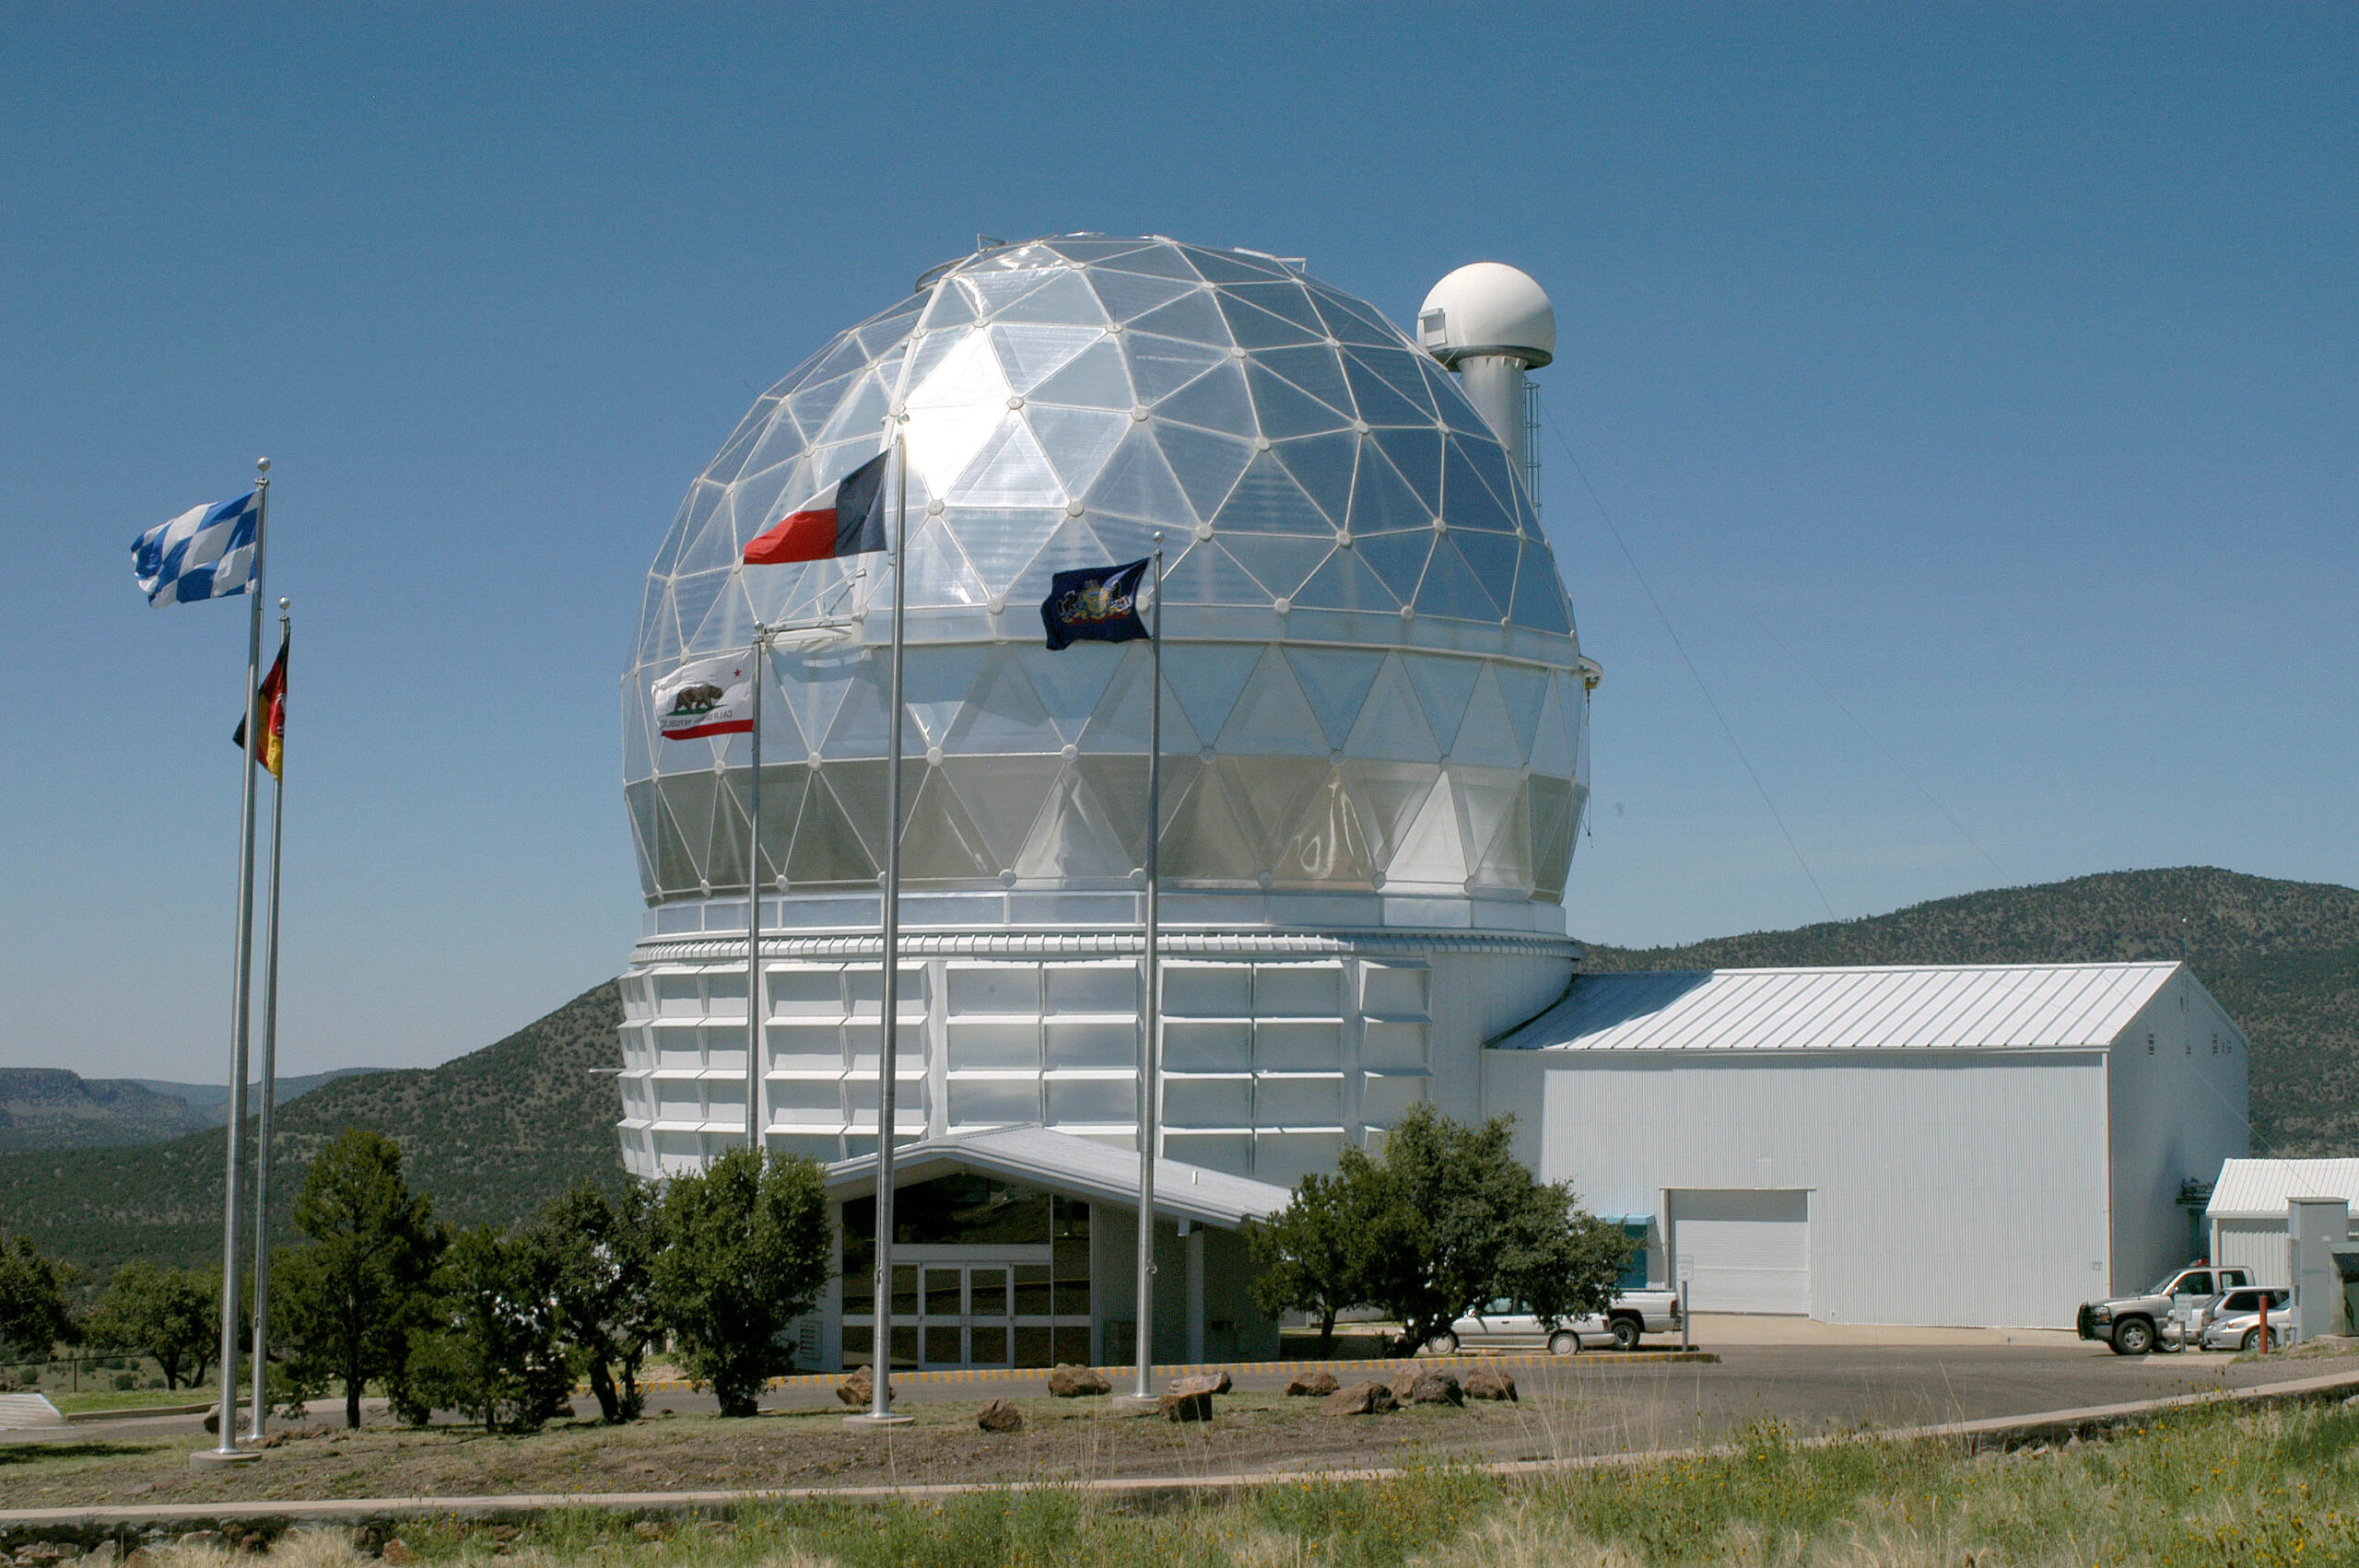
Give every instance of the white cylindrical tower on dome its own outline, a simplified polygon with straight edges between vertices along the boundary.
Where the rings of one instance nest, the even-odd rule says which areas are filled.
[[[1534,279],[1513,266],[1484,261],[1455,269],[1433,287],[1419,311],[1418,343],[1446,367],[1458,372],[1466,394],[1509,452],[1519,476],[1527,471],[1525,371],[1550,364],[1555,345],[1555,320],[1548,297]]]
[[[1141,643],[1045,649],[1038,608],[1054,571],[1168,552],[1163,692],[1164,1152],[1200,1166],[1289,1186],[1426,1101],[1461,1118],[1479,1116],[1478,1048],[1561,995],[1574,962],[1560,901],[1587,794],[1587,682],[1568,602],[1519,473],[1520,411],[1502,420],[1380,311],[1277,258],[1160,239],[1070,235],[980,250],[840,334],[762,396],[690,491],[655,558],[621,686],[625,787],[648,910],[625,980],[622,1148],[638,1175],[691,1169],[745,1137],[747,736],[660,739],[649,685],[690,658],[747,648],[757,626],[850,625],[839,640],[789,638],[763,661],[762,1012],[756,1119],[769,1146],[839,1161],[875,1147],[890,558],[881,555],[776,567],[738,566],[746,541],[876,454],[892,415],[905,413],[910,479],[898,1139],[1033,1123],[1128,1150],[1134,1145],[1150,657]],[[1554,339],[1545,297],[1509,268],[1465,268],[1433,295],[1446,359],[1545,364]]]

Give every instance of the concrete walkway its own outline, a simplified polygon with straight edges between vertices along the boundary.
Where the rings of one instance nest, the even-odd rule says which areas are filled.
[[[1696,1345],[1721,1348],[1755,1346],[1896,1347],[1981,1346],[2014,1344],[2057,1346],[2078,1342],[2074,1330],[2035,1328],[2001,1328],[1836,1324],[1801,1316],[1696,1313],[1690,1320],[1690,1337]]]
[[[1368,1481],[1396,1479],[1406,1472],[1389,1468],[1041,1482],[1015,1481],[672,1492],[232,1502],[140,1506],[0,1510],[0,1532],[260,1522],[346,1525],[417,1516],[486,1518],[529,1516],[554,1510],[591,1509],[622,1513],[700,1512],[780,1503],[923,1500],[987,1492],[1052,1491],[1142,1500],[1237,1491],[1303,1480]],[[1811,1447],[1857,1441],[2017,1441],[2092,1431],[2168,1410],[2214,1403],[2239,1405],[2320,1398],[2359,1390],[2359,1368],[2231,1390],[1804,1439]],[[1534,1476],[1584,1469],[1632,1467],[1728,1452],[1716,1447],[1648,1451],[1496,1463],[1485,1468],[1495,1476]]]

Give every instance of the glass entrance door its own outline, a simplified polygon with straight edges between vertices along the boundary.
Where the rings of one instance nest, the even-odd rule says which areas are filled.
[[[1010,1270],[1006,1264],[929,1263],[921,1266],[919,1331],[922,1368],[1003,1367],[1010,1365],[1011,1336]]]

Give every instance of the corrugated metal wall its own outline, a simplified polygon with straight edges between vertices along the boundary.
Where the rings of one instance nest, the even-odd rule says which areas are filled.
[[[2247,1059],[2243,1037],[2205,990],[2182,971],[2133,1018],[2109,1052],[2109,1121],[2112,1153],[2112,1289],[2118,1293],[2140,1289],[2189,1259],[2189,1218],[2178,1200],[2184,1180],[2210,1183],[2219,1176],[2224,1160],[2245,1154],[2248,1146]]]
[[[1667,1190],[1684,1188],[1809,1189],[1812,1316],[1835,1322],[2060,1327],[2107,1281],[2107,1107],[2102,1052],[1759,1053],[1485,1052],[1486,1108],[1520,1114],[1520,1143],[1547,1179],[1570,1178],[1596,1211],[1662,1214]]]

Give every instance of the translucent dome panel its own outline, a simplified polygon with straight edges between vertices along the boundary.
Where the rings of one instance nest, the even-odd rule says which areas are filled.
[[[1170,605],[1438,618],[1569,636],[1572,623],[1554,562],[1503,451],[1450,379],[1375,310],[1273,260],[1161,240],[1068,237],[993,252],[961,263],[917,295],[850,331],[760,399],[689,493],[658,556],[634,651],[639,664],[725,645],[747,614],[773,623],[861,609],[889,590],[885,564],[816,562],[751,573],[743,602],[721,588],[749,538],[881,450],[896,409],[906,415],[913,506],[932,534],[912,555],[908,599],[926,637],[924,611],[1002,607],[1039,597],[1050,572],[1073,562],[1136,556],[1159,528],[1175,560],[1193,553],[1173,583]]]
[[[1034,609],[1054,571],[1167,551],[1164,863],[1175,883],[1214,888],[1386,890],[1546,899],[1559,896],[1583,799],[1584,706],[1569,605],[1518,475],[1457,384],[1376,310],[1274,259],[1161,240],[1068,236],[978,254],[836,340],[761,397],[685,498],[648,581],[624,692],[626,785],[649,897],[696,897],[745,880],[746,741],[661,742],[647,709],[648,683],[684,657],[747,644],[759,626],[849,620],[853,640],[825,652],[778,652],[769,666],[760,878],[791,890],[873,886],[882,857],[885,634],[890,557],[740,568],[744,543],[875,454],[899,429],[909,451],[909,879],[937,887],[1127,885],[1144,859],[1145,650],[1045,651]]]
[[[1579,812],[1581,685],[1554,673],[1471,658],[1397,650],[1175,644],[1166,650],[1163,868],[1175,884],[1242,889],[1347,889],[1554,899],[1561,895]],[[1143,646],[1066,649],[1013,644],[914,647],[907,656],[905,877],[913,884],[967,888],[1130,886],[1144,862],[1149,653]],[[878,649],[817,656],[773,654],[765,700],[763,883],[791,892],[873,887],[882,861],[887,659]],[[750,749],[746,736],[663,743],[643,694],[626,698],[627,755],[644,770],[626,786],[642,869],[651,897],[702,896],[745,883]]]

